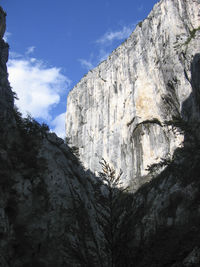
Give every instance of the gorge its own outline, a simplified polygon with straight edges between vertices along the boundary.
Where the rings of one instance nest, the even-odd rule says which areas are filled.
[[[131,36],[97,67],[89,72],[71,91],[67,100],[66,129],[67,142],[50,132],[46,124],[41,125],[31,117],[23,118],[14,105],[15,96],[9,84],[6,64],[8,59],[9,46],[3,39],[6,26],[6,13],[0,8],[0,267],[47,267],[82,266],[89,267],[134,266],[139,267],[156,266],[161,267],[196,266],[200,265],[200,137],[200,105],[200,0],[161,0],[153,9],[147,18],[138,24]]]

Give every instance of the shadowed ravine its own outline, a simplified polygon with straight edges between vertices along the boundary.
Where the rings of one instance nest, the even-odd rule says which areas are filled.
[[[79,267],[164,267],[200,266],[200,140],[199,136],[200,122],[199,96],[200,92],[200,51],[192,56],[186,52],[184,60],[185,68],[179,68],[180,77],[185,77],[183,84],[191,85],[192,91],[179,107],[176,87],[177,79],[170,83],[166,77],[169,94],[164,100],[173,108],[167,111],[167,119],[160,122],[156,117],[135,123],[134,119],[128,120],[127,128],[132,129],[130,142],[140,143],[140,133],[147,134],[151,126],[160,129],[167,126],[170,132],[168,137],[177,136],[182,136],[183,143],[175,149],[170,157],[162,158],[147,167],[147,176],[142,176],[132,177],[132,183],[137,185],[137,190],[131,183],[126,188],[124,184],[124,177],[112,168],[110,164],[102,159],[98,164],[101,171],[98,175],[87,169],[78,154],[78,149],[70,143],[71,147],[53,133],[50,133],[47,124],[40,125],[32,117],[22,118],[21,114],[14,106],[14,96],[9,85],[6,65],[8,54],[8,46],[2,39],[5,28],[5,15],[1,8],[0,41],[0,267]],[[190,51],[190,41],[196,44],[199,37],[192,35],[191,40],[187,39],[188,50]],[[168,0],[160,2],[168,4]],[[135,135],[139,129],[139,134]]]

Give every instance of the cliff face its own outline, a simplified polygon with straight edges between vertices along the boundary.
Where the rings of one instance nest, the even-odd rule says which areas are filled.
[[[8,58],[8,51],[9,47],[7,43],[2,39],[5,32],[6,26],[6,14],[0,6],[0,119],[1,125],[3,121],[9,122],[8,121],[8,117],[9,117],[11,112],[10,112],[13,108],[14,103],[13,96],[8,80],[7,66],[6,65]]]
[[[71,92],[68,101],[67,128],[73,144],[79,147],[81,158],[86,166],[90,166],[96,171],[99,167],[99,158],[103,156],[122,169],[127,176],[126,180],[135,189],[140,186],[136,191],[126,191],[119,186],[120,182],[112,169],[105,162],[103,166],[104,171],[100,179],[84,169],[76,155],[77,150],[66,145],[64,141],[48,131],[47,125],[39,125],[33,118],[23,118],[13,105],[14,99],[7,77],[6,63],[8,55],[8,46],[2,39],[5,28],[5,13],[0,8],[0,154],[0,267],[25,267],[29,266],[48,267],[85,266],[89,267],[156,266],[176,267],[181,266],[199,266],[200,262],[200,143],[199,100],[200,78],[199,20],[198,13],[200,1],[172,1],[166,0],[158,3],[145,21],[137,27],[135,31],[125,43],[112,53],[109,59],[87,75]],[[146,175],[145,167],[151,163],[150,174]]]
[[[155,6],[147,18],[138,24],[131,36],[109,56],[107,60],[103,62],[96,68],[90,71],[73,89],[68,96],[66,120],[66,133],[70,140],[71,144],[78,147],[81,160],[85,166],[93,171],[99,171],[99,161],[102,157],[111,162],[116,169],[122,169],[124,174],[124,182],[129,184],[135,189],[150,179],[146,170],[149,165],[157,163],[162,159],[171,158],[175,149],[182,144],[183,136],[179,133],[175,133],[167,123],[175,117],[181,117],[187,120],[199,120],[199,87],[198,83],[199,71],[191,66],[199,64],[200,40],[200,18],[199,13],[200,1],[180,0],[175,1],[167,0],[162,0]]]

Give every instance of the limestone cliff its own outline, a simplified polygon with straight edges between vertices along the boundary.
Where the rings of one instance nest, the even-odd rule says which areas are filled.
[[[88,143],[80,147],[81,159],[88,158],[88,165],[97,166],[98,157],[93,159],[97,162],[92,164],[92,158],[97,151],[93,151],[92,139],[88,139],[86,129],[93,139],[93,143],[108,156],[112,156],[111,161],[126,166],[130,171],[133,165],[133,174],[137,171],[137,178],[128,177],[134,184],[134,189],[144,182],[142,178],[147,162],[154,163],[149,169],[152,179],[133,192],[120,187],[120,181],[108,164],[104,162],[100,179],[84,169],[78,158],[77,148],[71,148],[53,133],[49,132],[47,125],[41,125],[30,117],[24,119],[14,106],[14,95],[8,82],[6,64],[8,56],[8,46],[2,39],[5,28],[5,13],[0,8],[0,167],[0,267],[122,267],[126,266],[147,267],[155,266],[178,267],[200,266],[200,152],[199,91],[200,85],[198,39],[199,41],[198,11],[199,1],[169,1],[165,0],[156,5],[149,17],[136,28],[136,32],[102,64],[81,81],[82,91],[77,86],[71,93],[68,109],[72,133],[71,140],[76,145],[80,144],[80,132]],[[154,29],[153,40],[161,40],[148,47],[150,55],[146,51]],[[181,35],[176,38],[172,33],[178,28]],[[102,120],[97,121],[96,108]],[[170,156],[159,161],[159,158],[166,156],[169,151]],[[96,135],[100,138],[105,130],[104,140],[98,139]],[[125,153],[118,160],[119,151]],[[184,139],[181,146],[177,148],[181,139]],[[163,22],[160,26],[156,25],[157,21]],[[171,26],[167,23],[171,21],[175,21]],[[145,101],[152,104],[147,107]],[[152,154],[152,158],[148,158],[148,153]],[[154,62],[154,56],[158,62]]]
[[[183,136],[179,133],[172,131],[167,122],[171,121],[174,117],[193,120],[199,120],[199,83],[199,70],[192,67],[199,62],[200,40],[200,17],[199,13],[200,5],[199,0],[163,0],[156,4],[147,18],[138,24],[129,38],[121,45],[103,62],[97,67],[89,72],[73,89],[68,96],[66,120],[66,134],[72,145],[79,148],[80,158],[85,167],[93,171],[99,170],[99,160],[103,157],[117,169],[122,169],[124,176],[124,182],[130,185],[135,189],[150,179],[146,169],[149,165],[157,163],[162,159],[170,159],[175,149],[182,144]]]

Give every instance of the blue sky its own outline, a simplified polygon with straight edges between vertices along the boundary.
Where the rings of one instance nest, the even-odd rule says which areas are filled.
[[[16,103],[24,115],[29,113],[40,122],[46,122],[59,136],[64,137],[66,104],[67,94],[88,71],[96,66],[103,60],[118,46],[127,38],[134,29],[137,23],[145,18],[149,13],[154,5],[159,1],[153,0],[89,0],[0,0],[0,4],[7,13],[7,29],[5,37],[10,46],[10,58],[8,64],[9,78],[12,88],[18,94],[19,99]]]

